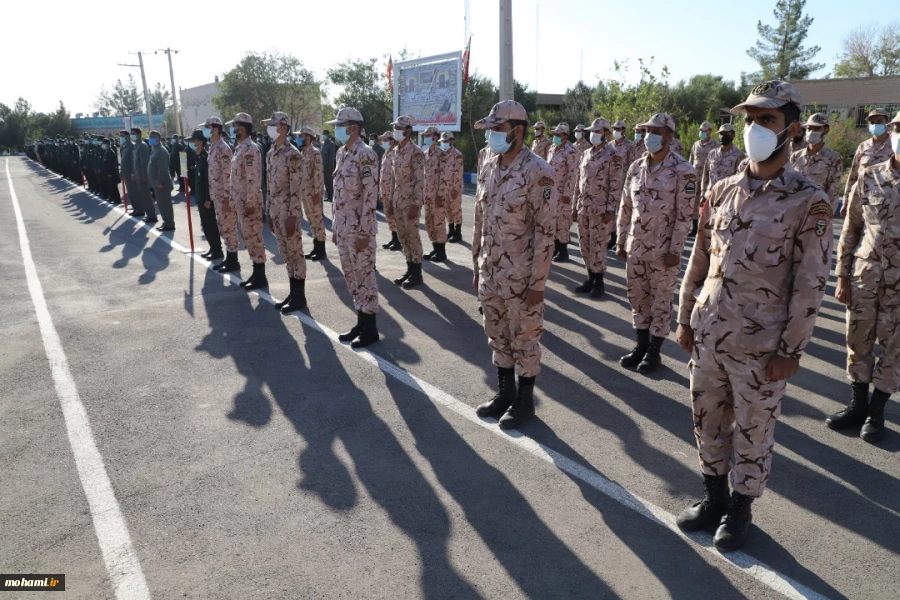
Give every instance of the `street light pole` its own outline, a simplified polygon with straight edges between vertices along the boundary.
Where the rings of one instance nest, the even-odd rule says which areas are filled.
[[[153,118],[149,94],[147,86],[145,73],[142,56],[142,52],[138,52],[139,61],[143,88],[144,92],[145,106],[148,117],[149,126],[152,131],[153,128]]]
[[[164,50],[159,50],[156,52],[165,52],[168,56],[171,85],[173,104],[173,110],[175,115],[176,125],[176,129],[179,135],[183,135],[179,110],[173,71],[172,54],[174,53],[178,53],[179,51],[168,48]]]
[[[511,14],[512,4],[511,0],[500,0],[499,4],[500,12],[500,88],[499,101],[514,100],[513,57],[512,16]]]

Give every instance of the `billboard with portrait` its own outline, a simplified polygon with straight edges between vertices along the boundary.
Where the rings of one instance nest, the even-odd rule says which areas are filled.
[[[458,132],[461,128],[462,60],[460,52],[446,54],[395,63],[393,72],[394,114],[395,119],[400,115],[408,115],[412,116],[414,131],[421,131],[430,126],[436,126],[439,130]]]

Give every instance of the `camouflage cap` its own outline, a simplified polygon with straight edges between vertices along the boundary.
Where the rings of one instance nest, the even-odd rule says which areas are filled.
[[[729,123],[724,123],[719,127],[718,132],[718,133],[729,132],[734,133],[735,131],[733,124]]]
[[[700,126],[700,130],[707,131],[711,131],[713,127],[713,126],[710,122],[706,121],[704,121]]]
[[[397,118],[397,120],[392,123],[392,127],[404,129],[412,126],[412,117],[407,115],[402,115]]]
[[[377,138],[381,141],[392,139],[392,132],[390,131],[386,131],[381,135]]]
[[[591,125],[588,129],[588,131],[597,132],[604,130],[610,130],[610,124],[605,118],[599,117],[594,120]]]
[[[425,137],[436,135],[440,133],[436,127],[434,126],[429,126],[422,132],[422,136]]]
[[[308,126],[303,126],[297,131],[291,132],[291,135],[298,136],[302,134],[309,135],[315,138],[316,132],[312,127]]]
[[[828,117],[825,113],[813,113],[808,119],[805,126],[830,126],[830,121]]]
[[[556,134],[563,134],[568,135],[570,131],[568,123],[562,122],[557,125],[556,129],[551,130],[551,133]]]
[[[290,117],[286,113],[282,112],[274,112],[271,117],[272,118],[262,120],[262,124],[265,126],[272,125],[284,125],[290,128],[291,124]]]
[[[504,100],[494,105],[491,110],[488,116],[480,120],[475,123],[475,128],[480,129],[489,129],[503,124],[510,120],[514,120],[527,121],[527,113],[524,107],[519,103],[513,100]]]
[[[674,132],[676,128],[674,120],[671,116],[665,113],[656,113],[646,122],[637,126],[636,128],[665,127]]]
[[[585,128],[586,127],[582,124],[577,124],[575,127],[574,131],[577,132],[583,132]]]
[[[792,103],[802,110],[802,96],[791,83],[778,80],[770,80],[762,83],[755,87],[744,102],[732,108],[730,112],[734,114],[744,111],[746,107],[769,108],[778,108],[786,104]]]
[[[348,121],[352,121],[363,122],[364,120],[362,114],[357,109],[350,107],[346,107],[340,109],[335,119],[326,122],[326,124],[342,124]]]
[[[545,123],[543,121],[539,121],[534,124],[533,128],[536,129],[545,129],[546,127]]]
[[[232,120],[225,123],[225,125],[231,125],[237,123],[243,123],[252,125],[253,121],[249,114],[245,113],[238,113]]]
[[[894,117],[889,123],[890,124],[900,124],[900,111],[898,111],[898,112]]]
[[[221,119],[217,117],[209,117],[204,123],[201,127],[205,126],[206,127],[210,127],[214,125],[223,126]]]
[[[890,117],[885,108],[877,108],[872,110],[868,114],[866,118],[867,121],[872,118],[878,116],[883,116],[885,119],[889,119]]]
[[[440,139],[442,142],[447,141],[451,141],[455,139],[455,137],[453,133],[448,131],[444,131],[441,135]]]
[[[624,121],[620,120],[618,120],[612,125],[613,129],[625,129],[626,125]]]

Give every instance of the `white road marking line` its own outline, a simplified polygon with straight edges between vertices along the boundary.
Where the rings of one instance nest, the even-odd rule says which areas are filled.
[[[88,502],[95,531],[109,576],[112,581],[116,598],[122,600],[143,600],[151,597],[119,505],[117,501],[100,453],[95,443],[87,413],[82,403],[65,354],[47,306],[30,248],[22,214],[9,170],[9,158],[5,164],[10,193],[17,223],[20,245],[27,281],[56,391],[61,405],[68,436],[81,484]]]
[[[642,515],[709,553],[716,558],[751,577],[773,590],[792,600],[828,600],[824,596],[774,569],[763,562],[741,551],[724,554],[715,549],[711,535],[703,532],[687,533],[680,530],[675,522],[675,516],[663,509],[633,494],[623,487],[592,470],[516,431],[510,433],[499,429],[496,420],[485,421],[475,414],[475,409],[367,349],[355,350],[338,340],[338,333],[319,323],[306,313],[292,313],[303,323],[324,335],[337,344],[409,387],[424,394],[432,403],[446,407],[473,424],[483,428],[534,456],[551,464],[567,474],[580,480],[612,499]],[[277,300],[266,292],[252,291],[265,301],[274,304]],[[194,253],[191,258],[208,268],[211,263]],[[239,282],[239,278],[227,272],[221,276],[234,284]],[[154,231],[159,237],[175,247],[181,248],[168,237],[160,235]],[[112,209],[125,214],[124,208],[116,206]],[[76,184],[63,180],[77,188]]]

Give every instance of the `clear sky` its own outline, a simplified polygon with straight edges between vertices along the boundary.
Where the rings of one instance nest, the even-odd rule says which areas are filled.
[[[270,0],[261,2],[158,0],[147,2],[95,0],[89,3],[11,0],[4,4],[3,46],[5,51],[0,74],[0,101],[11,106],[20,95],[30,101],[36,111],[53,111],[62,99],[72,114],[90,111],[101,87],[133,73],[140,87],[139,70],[116,65],[138,61],[128,53],[143,50],[149,88],[159,81],[169,88],[168,64],[164,54],[153,55],[155,49],[170,47],[181,51],[174,58],[176,85],[185,88],[211,82],[214,76],[232,68],[245,52],[275,49],[296,55],[321,78],[328,67],[349,58],[379,57],[406,48],[421,57],[463,49],[465,30],[463,0],[342,0],[335,2]],[[718,73],[736,81],[741,73],[758,67],[745,53],[755,42],[757,20],[773,24],[774,0],[738,4],[708,0],[513,0],[514,77],[543,93],[562,93],[582,77],[589,83],[612,75],[613,61],[654,57],[656,67],[668,66],[672,82],[701,73]],[[874,13],[834,0],[810,0],[805,10],[815,19],[806,44],[822,46],[817,60],[828,65],[813,76],[820,77],[831,71],[844,34],[856,26],[872,22]],[[498,81],[498,1],[470,0],[473,69]]]

